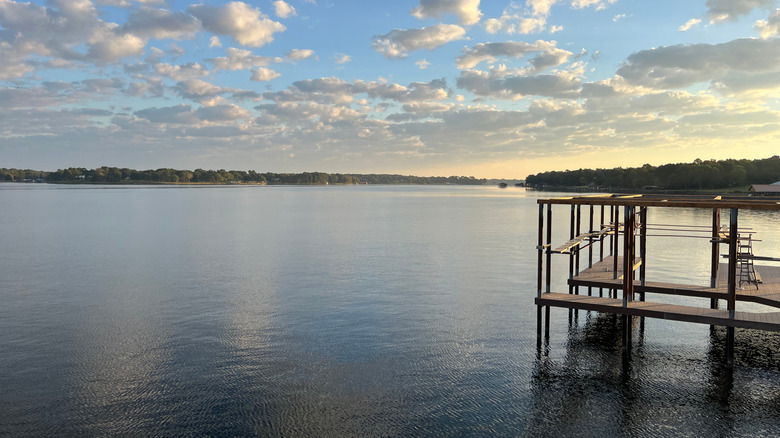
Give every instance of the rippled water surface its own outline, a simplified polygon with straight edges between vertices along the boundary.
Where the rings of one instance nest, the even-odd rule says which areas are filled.
[[[734,372],[722,368],[725,331],[706,326],[656,320],[637,323],[632,360],[623,367],[615,317],[581,311],[570,323],[567,311],[553,309],[550,343],[540,352],[536,347],[536,197],[556,195],[490,187],[124,187],[1,184],[0,199],[0,436],[201,436],[775,436],[780,434],[780,341],[777,334],[738,329]],[[652,239],[648,276],[660,281],[690,277],[707,284],[709,256],[707,239]],[[780,256],[778,216],[746,212],[740,223],[760,230],[756,254]],[[669,212],[659,209],[649,220],[709,225],[709,212]],[[568,212],[555,215],[557,240],[566,240]],[[555,289],[564,287],[566,259],[555,265]]]

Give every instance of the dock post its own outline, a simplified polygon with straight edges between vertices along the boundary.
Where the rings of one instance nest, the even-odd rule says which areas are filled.
[[[569,238],[570,240],[574,239],[575,235],[575,214],[576,206],[572,203],[570,210],[570,233]],[[569,280],[573,280],[574,270],[574,257],[575,253],[574,249],[569,249]],[[569,282],[569,294],[573,294],[574,288]]]
[[[640,208],[640,233],[641,231],[640,240],[640,259],[641,263],[640,268],[640,284],[644,287],[646,280],[646,263],[647,225],[648,206],[645,206]],[[645,317],[640,317],[640,336],[644,337],[644,331]],[[645,301],[645,292],[643,291],[639,293],[639,300],[643,302]]]
[[[602,234],[599,239],[600,246],[599,253],[599,261],[603,261],[604,253],[604,237]],[[601,204],[600,209],[600,230],[604,229],[605,210],[605,206]],[[603,297],[603,291],[602,287],[599,287],[599,297]]]
[[[575,236],[580,236],[581,232],[581,205],[577,203],[576,208],[576,227]],[[575,259],[574,264],[575,269],[574,274],[578,276],[580,271],[580,244],[577,244],[574,256]],[[574,294],[579,295],[580,288],[579,284],[574,287]],[[575,323],[576,325],[578,316],[579,310],[575,309],[574,311]]]
[[[537,275],[537,299],[541,299],[542,289],[543,254],[544,250],[543,239],[544,217],[544,204],[540,203],[539,206],[538,229],[538,243],[537,248],[538,252]],[[537,347],[541,349],[542,323],[542,305],[537,304]]]
[[[729,244],[728,284],[728,294],[727,307],[730,319],[734,319],[735,315],[736,293],[736,275],[737,253],[738,227],[738,208],[730,208]],[[732,326],[727,327],[726,358],[726,364],[729,368],[733,367],[734,361],[734,334],[735,328]]]
[[[574,257],[575,251],[573,248],[569,250],[569,262],[568,293],[573,296],[574,292],[574,287],[571,282],[573,280],[574,270]],[[575,210],[576,208],[574,204],[572,204],[570,210],[570,240],[575,238]],[[574,312],[573,308],[569,308],[568,312],[569,320],[569,324],[571,325]]]
[[[711,276],[710,287],[715,288],[717,284],[717,278],[719,263],[719,234],[721,218],[721,212],[720,208],[713,208],[712,225],[712,243],[711,266]],[[718,309],[718,299],[713,298],[711,301],[711,309]]]
[[[575,236],[579,236],[581,233],[581,205],[578,204],[576,207],[576,232]],[[580,247],[578,244],[575,256],[575,275],[579,275],[580,267]],[[575,294],[579,295],[579,286],[575,286]]]
[[[609,244],[609,251],[610,249],[609,255],[613,255],[613,241],[617,234],[618,228],[615,217],[615,208],[617,207],[610,206],[610,223],[613,227],[613,232],[608,236],[610,237]]]
[[[634,263],[635,246],[634,226],[636,218],[635,211],[635,207],[626,205],[624,208],[624,237],[623,266],[623,307],[627,308],[629,303],[633,301],[634,293],[633,279],[634,277],[633,267]],[[630,356],[632,340],[632,327],[633,317],[625,314],[623,317],[624,326],[623,341],[623,355]]]
[[[646,279],[646,264],[647,222],[648,207],[641,207],[640,210],[641,233],[640,238],[640,259],[641,263],[640,268],[640,284],[644,287]],[[645,292],[640,292],[640,300],[645,302]]]
[[[545,288],[547,293],[551,292],[551,260],[552,230],[552,204],[547,204],[547,218],[546,239],[547,249],[546,247],[545,268],[545,282],[546,286]],[[550,305],[545,306],[545,313],[544,317],[545,325],[545,339],[549,339],[549,335]]]
[[[613,279],[618,279],[618,265],[619,243],[619,204],[614,207],[614,241],[612,242],[613,246],[610,251],[613,256]],[[617,299],[617,288],[612,288],[610,296],[612,298]],[[624,206],[624,212],[627,207]],[[624,228],[625,230],[625,223]]]
[[[605,225],[604,221],[605,217],[605,210],[604,212],[605,206],[601,204],[600,209],[600,230],[602,230],[603,229]],[[603,261],[604,251],[604,236],[602,235],[599,240],[600,241],[599,260],[599,261]]]
[[[589,211],[589,226],[588,251],[588,268],[592,268],[593,260],[593,234],[594,206],[590,204]],[[592,296],[592,287],[588,285],[588,296]]]

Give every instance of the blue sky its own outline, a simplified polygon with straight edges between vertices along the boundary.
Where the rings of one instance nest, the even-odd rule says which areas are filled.
[[[780,131],[780,10],[775,0],[634,1],[628,0],[532,0],[516,2],[465,0],[364,1],[282,0],[245,1],[119,0],[54,0],[29,2],[0,0],[0,166],[52,170],[65,167],[199,168],[294,172],[310,171],[522,178],[530,173],[585,167],[636,166],[714,158],[763,158],[777,154]]]

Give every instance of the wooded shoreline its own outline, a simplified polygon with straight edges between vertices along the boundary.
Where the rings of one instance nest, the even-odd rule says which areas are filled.
[[[430,184],[485,185],[489,181],[485,179],[477,179],[472,176],[424,177],[408,175],[384,174],[349,174],[317,172],[289,173],[282,173],[230,170],[179,170],[167,168],[140,170],[104,166],[96,169],[76,168],[61,169],[54,172],[27,169],[10,169],[0,168],[0,181],[61,183],[74,184],[159,184],[204,185],[212,184],[227,185],[231,184],[244,185],[327,185],[332,184],[341,185],[364,184]]]

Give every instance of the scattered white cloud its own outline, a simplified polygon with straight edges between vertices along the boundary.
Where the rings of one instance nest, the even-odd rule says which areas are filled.
[[[222,44],[220,40],[217,36],[212,36],[209,41],[209,47],[211,48],[218,47],[222,47]]]
[[[603,10],[607,8],[609,4],[613,4],[617,2],[617,0],[571,0],[571,6],[575,9],[581,9],[589,7],[594,7],[598,11]]]
[[[255,67],[266,66],[272,63],[282,62],[284,59],[277,57],[268,57],[255,55],[249,50],[234,48],[228,48],[226,51],[228,56],[215,58],[206,60],[213,63],[215,72],[224,70],[229,71],[250,69]]]
[[[757,8],[764,8],[768,10],[776,4],[775,0],[707,0],[706,5],[708,9],[708,14],[711,23],[716,23],[726,21],[733,21],[740,17],[748,14]]]
[[[205,104],[212,104],[218,101],[220,96],[233,92],[233,89],[220,87],[199,79],[188,79],[177,83],[174,88],[175,92],[184,98],[199,102]]]
[[[741,89],[750,86],[750,80],[764,74],[776,74],[780,78],[780,39],[737,39],[726,43],[716,44],[694,44],[669,46],[640,51],[631,55],[616,73],[632,84],[659,89],[674,89],[685,88],[697,83],[717,82],[728,88]]]
[[[140,55],[145,46],[145,42],[140,38],[132,34],[121,34],[115,33],[113,28],[106,28],[101,32],[97,32],[88,40],[90,44],[87,52],[87,56],[99,62],[113,62],[125,57]]]
[[[175,65],[164,63],[159,63],[154,65],[154,69],[157,74],[170,78],[176,81],[183,81],[189,79],[199,79],[209,75],[209,71],[202,65],[198,63],[189,63],[182,65]]]
[[[425,49],[432,50],[449,42],[465,38],[465,29],[456,25],[438,24],[433,26],[417,29],[396,29],[384,35],[374,36],[373,48],[388,58],[403,58],[408,56],[408,52],[418,50]]]
[[[529,34],[542,32],[545,28],[546,24],[546,17],[542,16],[529,17],[525,17],[519,14],[508,14],[506,13],[497,19],[488,19],[484,21],[486,31],[491,34],[502,32],[509,34]]]
[[[540,52],[535,58],[530,61],[536,71],[565,63],[572,56],[571,52],[557,48],[555,41],[547,41],[539,40],[533,43],[511,41],[492,43],[481,43],[469,48],[464,48],[461,55],[456,60],[456,67],[463,69],[473,68],[482,62],[492,63],[496,61],[498,57],[503,57],[519,59],[524,57],[529,53]]]
[[[335,58],[335,62],[338,64],[345,64],[351,61],[351,56],[346,54],[337,54]]]
[[[183,48],[174,43],[172,43],[169,49],[166,53],[174,57],[179,57],[185,54],[186,52]]]
[[[759,33],[760,37],[765,39],[774,37],[780,35],[780,9],[777,9],[769,15],[768,19],[764,20],[757,20],[753,28]]]
[[[165,84],[161,78],[157,77],[139,77],[137,76],[135,81],[129,83],[126,91],[129,96],[140,97],[163,97],[166,90]]]
[[[564,0],[527,0],[524,8],[513,2],[504,10],[499,18],[491,18],[484,21],[485,29],[490,34],[501,32],[509,34],[531,34],[543,32],[546,28],[551,9],[555,4],[564,2]],[[618,0],[570,0],[569,5],[576,10],[588,7],[593,7],[597,10],[605,9],[608,5],[616,2]],[[564,29],[562,25],[552,25],[549,33],[555,33]],[[613,21],[624,18],[625,14],[614,16]]]
[[[190,105],[184,104],[180,104],[175,106],[158,108],[159,107],[153,107],[141,110],[135,112],[135,116],[143,118],[153,123],[178,124],[189,124],[197,122],[197,118]]]
[[[364,94],[370,98],[395,101],[403,103],[429,100],[440,101],[448,98],[451,93],[444,79],[433,80],[427,83],[417,82],[412,83],[407,86],[381,81],[362,81],[348,82],[338,78],[330,77],[297,81],[286,90],[273,93],[263,93],[266,99],[279,102],[290,101],[305,101],[310,100],[322,103],[349,103],[353,101],[356,95]]]
[[[234,104],[224,104],[222,105],[217,105],[202,107],[195,111],[196,114],[199,120],[215,123],[224,122],[243,120],[251,118],[251,114],[249,111]]]
[[[259,10],[243,2],[235,1],[226,4],[223,8],[200,4],[188,7],[189,12],[200,20],[203,26],[208,30],[219,35],[228,35],[240,44],[247,46],[259,48],[272,41],[274,33],[286,30],[285,26],[270,19]]]
[[[183,104],[178,105],[169,107],[152,107],[137,111],[133,114],[138,117],[145,119],[154,124],[177,125],[193,125],[198,126],[200,122],[215,123],[221,123],[242,120],[250,118],[251,114],[245,109],[232,104],[227,104],[201,107],[194,111],[191,105]]]
[[[282,18],[286,18],[297,15],[297,13],[294,7],[282,0],[277,0],[272,3],[275,9],[275,13],[278,17]]]
[[[695,18],[689,20],[684,24],[678,28],[678,31],[683,32],[685,32],[689,30],[693,27],[701,23],[701,19]]]
[[[526,4],[531,10],[533,15],[538,16],[550,16],[551,7],[555,4],[560,2],[564,0],[527,0]]]
[[[177,39],[192,38],[197,32],[201,30],[200,22],[194,17],[184,12],[174,13],[164,9],[156,9],[143,7],[132,10],[128,17],[127,21],[121,28],[122,32],[133,34],[139,37],[146,39],[152,38],[157,39]]]
[[[421,59],[417,61],[416,60],[415,64],[418,68],[422,70],[426,69],[430,66],[430,62],[425,59]]]
[[[133,4],[152,5],[161,4],[165,4],[165,0],[96,0],[95,3],[99,5],[107,5],[121,7],[130,7],[135,5]]]
[[[287,58],[294,60],[302,60],[310,58],[316,53],[310,49],[293,49],[287,53]]]
[[[411,14],[418,18],[438,18],[446,14],[451,14],[457,16],[461,24],[468,25],[473,25],[480,21],[482,14],[479,8],[480,0],[420,0],[419,5],[411,10]]]
[[[612,20],[613,22],[617,22],[625,18],[626,18],[627,15],[625,14],[617,14],[615,15],[614,15]]]
[[[251,81],[268,81],[272,80],[281,76],[281,74],[275,71],[265,67],[261,67],[255,70],[252,70]]]
[[[498,68],[487,71],[472,69],[463,70],[457,80],[457,86],[479,96],[513,100],[528,96],[539,96],[573,98],[578,97],[581,84],[581,80],[578,73],[563,71],[540,75],[530,75],[523,71],[519,71],[502,68]]]

